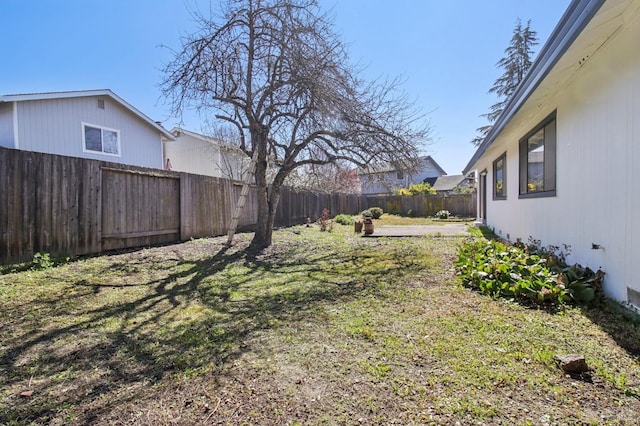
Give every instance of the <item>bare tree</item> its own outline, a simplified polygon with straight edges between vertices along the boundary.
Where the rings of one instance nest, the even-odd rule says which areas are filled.
[[[285,181],[285,185],[294,189],[314,192],[329,193],[338,193],[359,194],[361,189],[357,170],[349,163],[344,161],[340,162],[337,161],[333,163],[317,165],[313,164],[297,168],[291,172]]]
[[[419,146],[429,138],[429,125],[398,89],[398,80],[368,83],[358,77],[359,71],[350,65],[345,47],[333,31],[331,18],[320,11],[316,0],[228,0],[222,7],[222,16],[217,19],[198,15],[201,31],[183,39],[182,48],[164,70],[163,94],[171,98],[174,112],[178,113],[190,105],[202,111],[214,111],[217,119],[232,126],[237,130],[239,147],[249,156],[257,154],[256,180],[258,208],[257,228],[251,246],[259,249],[271,245],[274,219],[281,188],[287,176],[298,167],[347,161],[362,166],[374,161],[407,161],[418,156]],[[277,168],[273,178],[268,177],[268,161],[273,158]]]

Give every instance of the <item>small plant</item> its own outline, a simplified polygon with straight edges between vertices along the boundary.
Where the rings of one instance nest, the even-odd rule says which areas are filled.
[[[373,220],[374,219],[379,219],[383,214],[383,209],[379,207],[372,207],[368,209],[371,212]]]
[[[370,209],[368,209],[363,211],[362,210],[361,214],[363,217],[364,218],[372,218],[373,216],[373,214]]]
[[[451,213],[447,210],[441,210],[437,212],[436,211],[435,217],[439,219],[448,219],[451,215]]]
[[[55,262],[51,258],[49,253],[42,253],[38,252],[34,254],[32,262],[32,270],[45,270],[51,268],[55,266]]]
[[[318,222],[320,226],[320,229],[322,232],[327,231],[331,232],[333,229],[333,222],[330,218],[330,214],[329,210],[325,208],[326,209],[323,209],[322,215],[318,218]]]
[[[568,266],[565,261],[569,248],[564,245],[564,252],[555,246],[539,247],[539,241],[531,240],[529,244],[512,246],[500,241],[475,240],[468,242],[461,247],[456,265],[459,276],[464,284],[492,297],[504,297],[525,300],[540,304],[563,304],[569,302],[585,305],[595,302],[600,294],[604,272],[600,270],[595,272],[579,265]]]
[[[343,225],[353,225],[355,222],[354,218],[350,215],[342,214],[338,214],[340,215],[335,216],[333,220],[336,223]]]

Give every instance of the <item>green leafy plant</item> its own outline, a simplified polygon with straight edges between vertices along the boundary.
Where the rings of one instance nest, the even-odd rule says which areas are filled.
[[[371,212],[373,220],[374,219],[378,219],[382,216],[384,212],[382,208],[378,207],[372,207],[368,209]]]
[[[373,214],[370,209],[367,209],[363,211],[362,210],[361,215],[365,218],[372,218],[373,216]]]
[[[435,217],[439,219],[448,219],[451,215],[451,213],[447,210],[441,210],[437,212],[436,211]]]
[[[333,220],[336,223],[343,225],[353,225],[355,222],[354,218],[350,215],[342,214],[338,214],[340,215],[335,216]]]
[[[467,242],[460,249],[456,266],[458,275],[464,284],[492,297],[503,297],[529,301],[534,303],[558,305],[571,302],[581,305],[594,303],[600,294],[604,273],[600,269],[596,272],[578,265],[566,265],[567,245],[564,251],[552,246],[541,248],[534,240],[528,245],[513,246],[503,242],[494,240],[475,239]]]
[[[48,269],[54,267],[56,263],[51,257],[49,253],[42,253],[38,252],[34,254],[32,262],[32,270],[43,270]]]

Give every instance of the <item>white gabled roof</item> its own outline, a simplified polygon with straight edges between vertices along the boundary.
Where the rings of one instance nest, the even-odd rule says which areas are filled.
[[[159,124],[117,95],[109,89],[99,89],[97,90],[75,91],[55,92],[24,94],[0,95],[0,102],[14,102],[40,100],[72,98],[96,96],[107,96],[119,103],[148,124],[159,131],[165,138],[172,140],[176,139],[169,131],[165,129]]]

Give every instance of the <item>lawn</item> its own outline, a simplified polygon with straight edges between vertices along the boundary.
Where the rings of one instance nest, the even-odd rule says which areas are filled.
[[[635,424],[640,414],[640,322],[624,311],[569,308],[549,311],[484,297],[456,283],[453,265],[462,237],[414,238],[360,238],[347,226],[336,225],[332,232],[320,232],[316,225],[277,230],[273,247],[258,255],[245,252],[251,235],[237,234],[233,248],[224,247],[225,237],[79,259],[52,268],[7,272],[0,276],[0,424],[154,424],[481,424]],[[582,377],[567,376],[554,364],[554,354],[583,353],[593,371]]]

